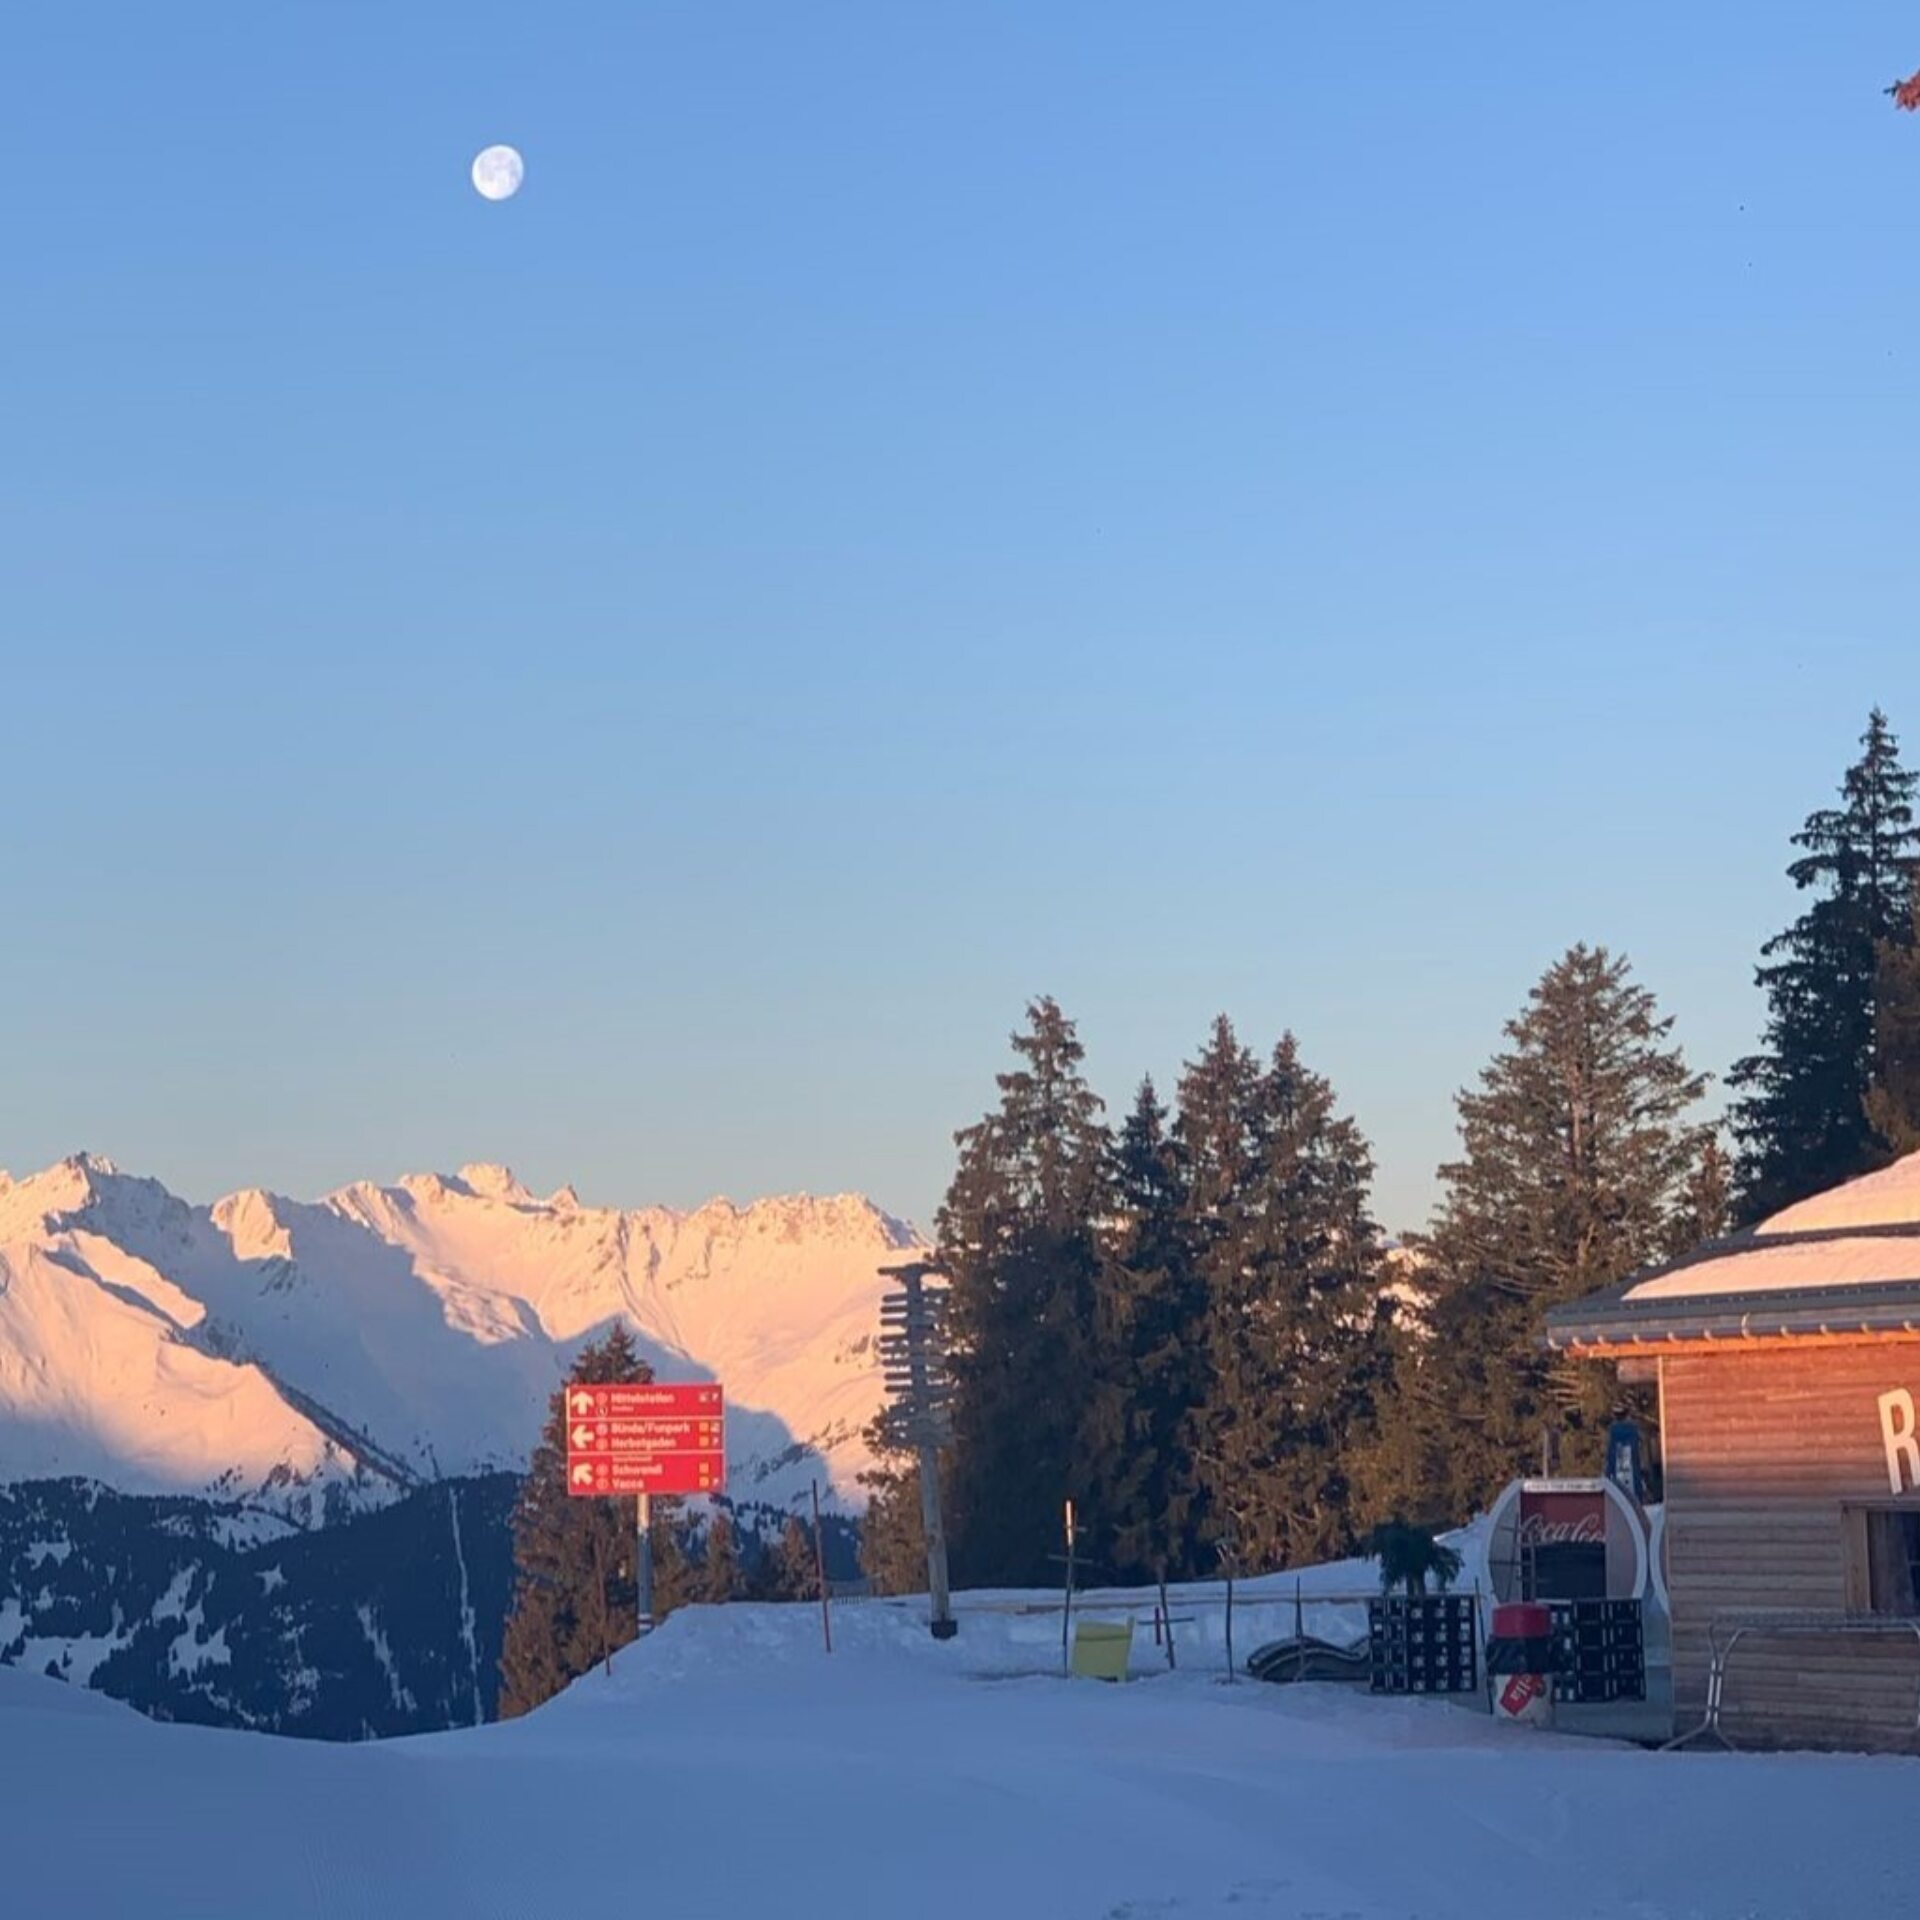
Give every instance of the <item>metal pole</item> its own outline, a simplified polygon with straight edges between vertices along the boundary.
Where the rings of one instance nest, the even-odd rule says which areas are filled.
[[[653,1543],[651,1537],[651,1498],[643,1492],[637,1496],[637,1542],[636,1565],[637,1601],[637,1633],[643,1636],[651,1631],[654,1623]]]
[[[817,1479],[810,1483],[812,1501],[816,1570],[821,1605],[825,1651],[831,1655],[832,1649],[830,1607]]]

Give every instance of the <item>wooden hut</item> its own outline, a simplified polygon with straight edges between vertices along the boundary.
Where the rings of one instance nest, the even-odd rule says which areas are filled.
[[[1575,1357],[1618,1364],[1624,1376],[1658,1383],[1664,1466],[1664,1561],[1672,1623],[1676,1732],[1717,1731],[1734,1743],[1920,1750],[1920,1216],[1920,1153],[1774,1215],[1757,1228],[1550,1314],[1548,1344]]]

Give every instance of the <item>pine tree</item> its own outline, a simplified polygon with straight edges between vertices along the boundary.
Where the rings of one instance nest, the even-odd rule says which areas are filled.
[[[741,1596],[744,1584],[734,1524],[725,1507],[715,1506],[708,1521],[697,1583],[698,1599],[709,1604],[725,1603]]]
[[[1355,1533],[1364,1537],[1374,1526],[1401,1518],[1431,1529],[1450,1527],[1458,1520],[1449,1483],[1453,1419],[1447,1396],[1430,1363],[1433,1336],[1424,1305],[1397,1296],[1391,1287],[1381,1301],[1370,1415],[1344,1457]]]
[[[1348,1457],[1368,1440],[1375,1393],[1386,1363],[1379,1236],[1368,1210],[1372,1158],[1354,1123],[1336,1113],[1331,1085],[1303,1065],[1291,1034],[1282,1038],[1264,1072],[1222,1017],[1205,1052],[1182,1079],[1176,1136],[1183,1152],[1189,1243],[1204,1301],[1205,1396],[1193,1422],[1199,1486],[1195,1509],[1206,1535],[1240,1567],[1269,1567],[1337,1553],[1354,1543],[1354,1513]]]
[[[1887,947],[1910,948],[1914,937],[1912,871],[1920,840],[1912,811],[1917,776],[1905,769],[1885,715],[1876,707],[1862,740],[1862,756],[1843,778],[1840,807],[1816,810],[1793,840],[1802,853],[1787,869],[1796,887],[1814,898],[1793,924],[1766,944],[1757,977],[1769,1004],[1761,1051],[1738,1062],[1728,1078],[1740,1091],[1731,1123],[1738,1143],[1742,1217],[1751,1221],[1883,1163],[1887,1151],[1868,1110],[1879,1032],[1878,991]]]
[[[954,1405],[950,1533],[956,1580],[976,1584],[1034,1584],[1050,1577],[1063,1500],[1087,1493],[1079,1446],[1089,1414],[1094,1287],[1099,1264],[1096,1229],[1105,1209],[1107,1137],[1098,1117],[1101,1106],[1081,1074],[1082,1049],[1072,1024],[1049,997],[1029,1006],[1027,1028],[1012,1039],[1020,1064],[999,1076],[1000,1105],[957,1137],[958,1166],[936,1226],[940,1255],[950,1274],[949,1308]]]
[[[1679,1258],[1704,1243],[1725,1236],[1732,1223],[1732,1175],[1716,1129],[1707,1130],[1696,1165],[1689,1176],[1668,1235],[1668,1257]]]
[[[875,1594],[890,1595],[924,1592],[927,1584],[926,1543],[922,1516],[918,1457],[913,1451],[899,1447],[890,1433],[884,1413],[870,1423],[865,1434],[876,1464],[858,1477],[869,1498],[859,1524],[858,1568]]]
[[[501,1658],[501,1717],[524,1715],[637,1636],[634,1515],[631,1502],[571,1497],[566,1491],[566,1415],[564,1386],[552,1396],[548,1418],[517,1501],[512,1522],[517,1577],[513,1606],[506,1625]],[[616,1325],[602,1340],[583,1347],[572,1369],[571,1381],[601,1384],[648,1382],[653,1376],[624,1325]]]
[[[924,1527],[921,1513],[918,1464],[910,1459],[903,1465],[881,1465],[859,1476],[868,1493],[868,1505],[860,1523],[858,1565],[874,1594],[895,1595],[925,1592],[928,1578]]]
[[[1916,891],[1906,940],[1883,940],[1878,949],[1873,1080],[1867,1095],[1867,1116],[1879,1147],[1888,1159],[1920,1150],[1920,892]]]
[[[818,1564],[813,1540],[806,1527],[797,1516],[790,1516],[786,1521],[775,1555],[774,1586],[779,1598],[789,1601],[819,1600]]]
[[[679,1499],[656,1496],[651,1500],[653,1577],[653,1617],[656,1625],[684,1606],[702,1599],[700,1557],[692,1526]]]
[[[1433,1293],[1424,1387],[1446,1413],[1448,1500],[1457,1519],[1486,1502],[1503,1483],[1538,1460],[1543,1427],[1564,1436],[1563,1467],[1599,1469],[1608,1421],[1622,1411],[1648,1416],[1643,1398],[1613,1381],[1611,1370],[1556,1362],[1539,1345],[1546,1308],[1619,1282],[1639,1267],[1665,1257],[1688,1206],[1699,1207],[1711,1130],[1689,1118],[1706,1085],[1669,1041],[1672,1027],[1622,958],[1580,944],[1548,970],[1506,1032],[1509,1045],[1457,1099],[1462,1157],[1441,1169],[1444,1193],[1434,1229],[1423,1244]]]
[[[1212,1570],[1201,1556],[1194,1526],[1199,1489],[1193,1456],[1194,1418],[1205,1392],[1205,1350],[1197,1336],[1204,1304],[1183,1230],[1185,1191],[1179,1154],[1167,1129],[1166,1111],[1150,1078],[1142,1086],[1113,1146],[1109,1206],[1101,1236],[1089,1399],[1079,1447],[1088,1486],[1087,1506],[1110,1545],[1112,1570],[1123,1576],[1157,1574],[1174,1579]]]

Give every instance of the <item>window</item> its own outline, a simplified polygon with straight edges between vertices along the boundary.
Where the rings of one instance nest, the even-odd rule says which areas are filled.
[[[1849,1603],[1856,1608],[1881,1614],[1912,1617],[1920,1616],[1920,1508],[1858,1508],[1849,1511]]]

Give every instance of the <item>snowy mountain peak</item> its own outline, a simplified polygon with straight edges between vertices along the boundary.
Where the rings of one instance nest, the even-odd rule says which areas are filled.
[[[83,1473],[134,1492],[344,1484],[380,1499],[410,1480],[525,1463],[551,1395],[581,1342],[624,1320],[663,1378],[719,1378],[729,1389],[731,1492],[777,1504],[799,1498],[813,1477],[844,1504],[859,1503],[857,1476],[870,1462],[862,1434],[881,1398],[872,1342],[885,1266],[918,1242],[911,1228],[857,1194],[710,1202],[692,1212],[583,1206],[570,1186],[540,1200],[498,1163],[347,1186],[313,1204],[249,1188],[202,1208],[97,1159],[77,1158],[0,1188],[0,1455],[11,1474]]]
[[[497,1163],[475,1162],[461,1166],[456,1177],[458,1182],[476,1195],[517,1204],[532,1203],[535,1198],[516,1177],[510,1168]]]
[[[79,1152],[35,1173],[0,1183],[0,1239],[24,1222],[74,1219],[102,1210],[152,1218],[179,1204],[158,1182],[123,1174],[114,1162],[102,1156]]]

